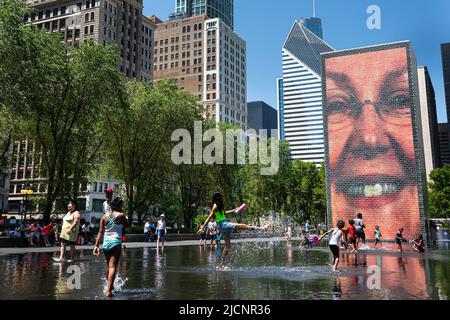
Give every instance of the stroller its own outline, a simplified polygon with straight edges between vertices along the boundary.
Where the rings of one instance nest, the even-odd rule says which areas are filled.
[[[301,247],[306,248],[311,248],[316,245],[319,241],[319,239],[317,235],[315,235],[312,237],[311,238],[309,237],[304,229],[302,229],[302,239],[300,245]]]

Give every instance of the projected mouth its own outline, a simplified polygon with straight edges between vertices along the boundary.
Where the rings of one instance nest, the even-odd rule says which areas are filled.
[[[378,177],[372,178],[362,177],[358,177],[337,184],[337,188],[338,192],[345,194],[347,196],[354,198],[375,198],[380,197],[391,196],[396,194],[400,192],[403,188],[405,184],[402,180],[390,177]]]

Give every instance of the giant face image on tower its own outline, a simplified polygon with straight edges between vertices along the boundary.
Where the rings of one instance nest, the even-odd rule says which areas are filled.
[[[337,220],[342,219],[346,222],[356,217],[357,213],[362,213],[367,235],[372,235],[375,225],[379,225],[382,235],[387,239],[393,239],[398,228],[403,227],[405,237],[411,238],[423,230],[423,208],[419,194],[421,190],[416,158],[414,120],[417,104],[415,100],[409,45],[391,47],[381,46],[363,50],[351,50],[323,55],[323,72],[325,97],[324,110],[326,149],[327,188],[331,221],[335,224]]]

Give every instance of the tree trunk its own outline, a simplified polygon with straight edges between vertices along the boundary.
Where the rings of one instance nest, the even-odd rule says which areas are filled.
[[[137,221],[138,225],[141,225],[142,223],[142,212],[139,210],[137,213]]]
[[[53,175],[49,175],[49,178],[47,187],[47,191],[45,201],[45,207],[43,215],[45,224],[47,224],[50,222],[50,218],[52,211],[55,199],[54,181]]]
[[[129,200],[128,205],[128,214],[127,214],[130,225],[131,227],[132,225],[133,219],[134,203],[132,200]]]
[[[45,224],[48,224],[50,221],[50,217],[52,212],[53,206],[53,200],[47,194],[45,205],[44,214],[43,212],[44,220]]]

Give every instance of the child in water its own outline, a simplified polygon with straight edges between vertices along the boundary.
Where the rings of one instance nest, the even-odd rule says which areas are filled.
[[[199,245],[202,246],[202,245],[206,245],[206,226],[204,226],[200,231],[200,235],[201,237]]]
[[[116,276],[117,268],[122,250],[122,230],[128,227],[129,223],[125,215],[122,210],[123,201],[118,197],[111,202],[111,210],[106,212],[100,220],[100,226],[93,253],[95,256],[99,256],[100,252],[99,246],[101,238],[104,234],[103,245],[103,250],[106,258],[107,268],[107,281],[108,281],[106,293],[106,297],[108,298],[113,296],[114,283]]]
[[[397,233],[396,236],[395,240],[397,244],[398,248],[398,252],[401,253],[402,251],[402,242],[407,242],[407,241],[403,236],[403,228],[400,228]]]
[[[221,237],[220,228],[217,228],[216,242],[216,246],[219,247],[221,243]]]
[[[350,225],[348,229],[349,233],[349,248],[351,249],[349,253],[350,254],[355,253],[356,255],[357,251],[357,246],[356,248],[357,238],[356,229],[354,225],[355,224],[353,219],[349,220],[349,222]]]
[[[424,246],[424,242],[422,234],[419,234],[416,238],[416,239],[411,241],[413,250],[417,252],[421,252],[422,253],[425,251]]]
[[[213,195],[211,211],[207,219],[203,225],[199,229],[197,233],[200,234],[205,227],[209,222],[215,215],[215,220],[220,230],[221,234],[225,241],[225,247],[222,254],[220,262],[216,269],[223,269],[225,260],[229,252],[231,246],[230,237],[232,233],[236,230],[259,230],[267,232],[269,229],[268,225],[261,227],[252,226],[244,224],[233,223],[228,221],[226,215],[234,213],[240,209],[236,208],[232,210],[226,211],[224,209],[223,197],[222,194],[217,192]]]
[[[338,270],[339,258],[339,243],[341,239],[343,234],[342,229],[345,225],[344,221],[340,220],[339,220],[335,228],[331,229],[322,235],[319,239],[320,242],[326,235],[331,234],[329,241],[329,246],[331,251],[333,255],[333,272],[336,272]]]
[[[384,247],[382,246],[381,237],[382,237],[378,224],[377,226],[376,224],[374,233],[375,241],[374,248],[376,247],[379,242],[380,246],[380,247]]]
[[[349,229],[347,227],[343,227],[345,228],[342,228],[342,233],[343,233],[341,241],[342,245],[341,248],[347,250],[348,250],[348,246],[349,244],[348,239]]]

